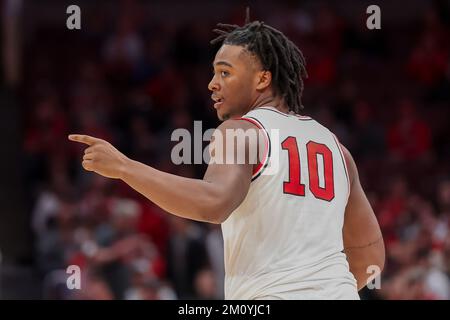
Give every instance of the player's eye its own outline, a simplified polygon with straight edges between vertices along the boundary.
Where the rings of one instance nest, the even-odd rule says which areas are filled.
[[[221,71],[221,76],[224,77],[228,76],[229,74],[229,72],[225,71]]]

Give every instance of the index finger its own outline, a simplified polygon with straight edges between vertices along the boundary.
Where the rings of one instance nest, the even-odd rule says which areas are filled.
[[[102,140],[97,138],[86,135],[74,134],[72,134],[68,136],[69,140],[86,144],[90,146],[95,143],[98,142],[102,141]]]

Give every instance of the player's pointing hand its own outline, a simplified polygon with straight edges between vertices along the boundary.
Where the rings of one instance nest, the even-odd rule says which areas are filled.
[[[89,146],[85,149],[82,164],[83,168],[88,171],[92,171],[109,178],[115,178],[119,179],[122,178],[124,170],[130,160],[107,141],[86,135],[72,134],[68,138],[72,141],[83,143]]]

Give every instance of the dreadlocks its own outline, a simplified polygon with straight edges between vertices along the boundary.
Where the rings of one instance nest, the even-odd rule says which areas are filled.
[[[282,97],[290,110],[298,114],[303,107],[301,100],[304,85],[303,78],[307,78],[306,63],[305,59],[300,49],[280,31],[259,21],[250,22],[248,7],[244,26],[225,24],[220,23],[217,25],[220,29],[212,30],[220,35],[211,41],[213,45],[219,43],[223,44],[243,46],[246,50],[258,57],[264,69],[272,72],[272,82],[276,93]]]

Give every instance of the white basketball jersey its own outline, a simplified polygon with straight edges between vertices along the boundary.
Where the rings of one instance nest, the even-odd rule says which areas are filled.
[[[225,255],[225,299],[359,299],[354,276],[349,272],[349,265],[343,252],[343,238],[342,231],[345,209],[349,194],[349,180],[343,153],[335,136],[326,128],[311,118],[281,113],[277,109],[269,107],[261,107],[248,112],[242,119],[253,123],[268,132],[267,155],[254,174],[247,196],[238,208],[222,224]]]

